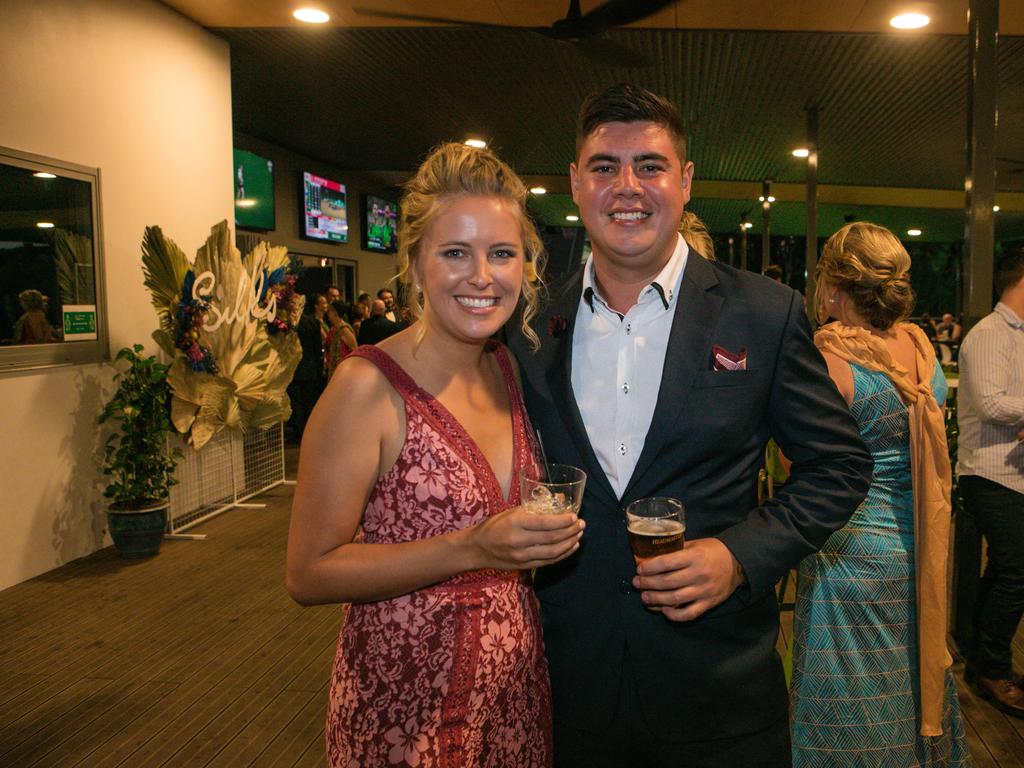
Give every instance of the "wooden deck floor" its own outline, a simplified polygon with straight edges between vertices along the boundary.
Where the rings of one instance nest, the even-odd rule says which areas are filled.
[[[283,589],[283,564],[291,489],[283,486],[260,498],[268,503],[266,510],[234,509],[200,527],[207,541],[166,541],[159,556],[144,562],[126,563],[110,548],[0,593],[0,767],[155,768],[159,766],[283,766],[324,766],[323,729],[328,677],[341,615],[337,607],[303,609],[293,603]],[[976,768],[1024,768],[1024,721],[1007,718],[965,689],[958,673],[963,707]],[[786,622],[780,643],[786,641],[790,627]]]

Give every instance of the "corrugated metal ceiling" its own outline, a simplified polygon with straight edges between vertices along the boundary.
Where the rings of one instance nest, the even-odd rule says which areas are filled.
[[[963,188],[967,87],[966,38],[958,36],[905,37],[875,34],[727,31],[620,30],[610,35],[658,63],[649,69],[624,69],[593,62],[573,47],[526,32],[456,28],[376,28],[319,30],[263,29],[218,29],[231,44],[235,128],[342,168],[405,171],[413,168],[430,146],[441,140],[480,133],[523,174],[563,174],[572,157],[574,114],[588,92],[625,79],[667,95],[681,107],[690,127],[692,156],[699,177],[722,180],[803,180],[803,165],[788,153],[804,139],[805,105],[818,104],[821,113],[819,182],[830,184]],[[1024,38],[1002,38],[999,43],[1000,117],[997,148],[1000,191],[1024,189]]]

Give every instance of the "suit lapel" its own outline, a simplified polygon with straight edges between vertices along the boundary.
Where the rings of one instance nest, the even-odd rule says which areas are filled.
[[[709,292],[718,282],[711,264],[691,250],[681,284],[666,351],[658,397],[651,424],[639,459],[622,498],[640,497],[641,482],[663,450],[665,444],[679,429],[678,423],[687,405],[687,392],[696,373],[709,368],[712,337],[723,302],[722,296]]]
[[[578,270],[557,292],[553,292],[551,301],[539,324],[538,331],[543,339],[553,318],[563,318],[566,324],[565,331],[550,339],[544,339],[543,344],[550,347],[550,356],[546,358],[546,376],[552,399],[568,433],[584,463],[588,478],[588,486],[596,486],[614,502],[617,498],[593,450],[582,419],[571,383],[572,343],[577,311],[582,293],[582,273]]]

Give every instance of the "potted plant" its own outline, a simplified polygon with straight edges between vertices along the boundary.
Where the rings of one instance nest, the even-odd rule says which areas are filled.
[[[112,501],[107,511],[108,529],[120,555],[131,559],[151,556],[157,553],[166,525],[170,486],[176,483],[173,473],[181,452],[168,450],[167,439],[171,426],[168,410],[169,387],[167,381],[168,366],[158,363],[155,356],[142,356],[142,344],[120,350],[114,362],[127,361],[128,368],[114,375],[119,387],[98,418],[100,424],[112,421],[118,423],[117,430],[108,437],[104,450],[104,474],[111,477],[103,495]]]

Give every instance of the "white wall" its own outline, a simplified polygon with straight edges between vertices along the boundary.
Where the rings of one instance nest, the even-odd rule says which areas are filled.
[[[156,223],[191,256],[204,241],[212,224],[233,217],[231,177],[232,145],[229,50],[226,43],[162,5],[148,0],[1,0],[0,11],[0,145],[100,169],[107,310],[112,352],[135,341],[155,349],[149,335],[158,323],[142,281],[140,245],[144,227]],[[0,377],[0,400],[4,405],[6,433],[0,443],[0,590],[104,546],[102,478],[97,469],[99,436],[95,421],[103,394],[110,390],[108,365],[88,365]]]
[[[394,255],[369,252],[361,249],[362,206],[361,195],[366,192],[397,200],[400,193],[372,178],[372,174],[342,170],[291,152],[278,146],[238,132],[235,137],[235,146],[274,161],[275,230],[259,234],[275,245],[285,245],[291,252],[355,261],[358,265],[357,291],[375,295],[378,289],[387,285],[393,288],[392,278],[397,274],[397,263]],[[304,170],[347,185],[349,237],[347,244],[333,244],[303,239],[299,235],[301,218],[300,179]]]

